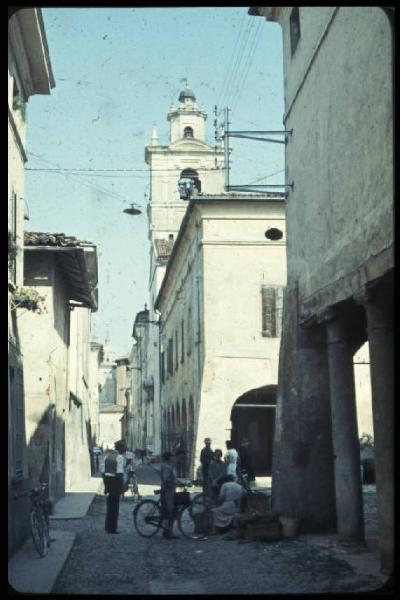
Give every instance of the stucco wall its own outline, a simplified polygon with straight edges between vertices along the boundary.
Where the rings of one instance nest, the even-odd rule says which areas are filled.
[[[242,202],[199,202],[189,220],[168,273],[160,302],[162,326],[161,332],[163,347],[167,348],[169,338],[173,338],[175,347],[175,332],[178,331],[178,369],[174,361],[173,375],[168,375],[162,389],[162,406],[171,414],[172,406],[176,417],[178,407],[181,416],[184,399],[187,414],[189,397],[194,399],[193,423],[187,423],[194,433],[194,465],[198,464],[200,451],[206,436],[213,437],[213,446],[225,448],[224,441],[230,438],[230,414],[235,400],[245,392],[264,385],[277,383],[279,339],[262,337],[262,313],[261,286],[267,284],[284,286],[286,281],[285,252],[285,238],[278,242],[271,242],[265,238],[265,232],[270,226],[278,227],[284,232],[284,207],[273,203],[251,204],[248,200]],[[184,362],[181,362],[181,325],[184,320],[185,344]],[[175,426],[176,434],[183,429]],[[191,323],[187,323],[190,308]]]
[[[49,252],[27,252],[25,263],[25,285],[35,287],[41,295],[46,297],[45,301],[46,313],[38,314],[19,308],[19,326],[24,359],[26,440],[29,451],[29,471],[33,481],[38,481],[41,476],[50,483],[51,495],[58,497],[64,493],[64,426],[67,390],[68,344],[69,313],[67,301],[67,292],[63,278],[55,266],[54,257]]]
[[[100,419],[99,417],[100,425],[100,444],[103,444],[105,449],[107,445],[111,448],[113,448],[116,441],[121,439],[122,435],[121,422],[122,412],[116,413],[108,413],[100,412]]]
[[[89,362],[90,340],[90,309],[76,306],[70,313],[70,338],[69,361],[69,391],[74,395],[69,398],[66,420],[66,451],[65,455],[66,469],[66,488],[69,492],[91,477],[90,457],[90,450],[88,442],[88,434],[87,425],[89,421]]]
[[[284,127],[294,130],[286,148],[286,180],[296,184],[287,201],[288,256],[288,280],[298,280],[300,299],[306,298],[325,286],[337,285],[339,294],[344,285],[342,279],[353,273],[353,286],[357,286],[357,269],[370,258],[384,252],[393,242],[392,133],[391,38],[389,21],[381,9],[372,7],[340,7],[317,51],[314,44],[333,8],[314,8],[300,7],[301,38],[294,57],[290,60],[287,25],[289,9],[284,9],[282,18],[285,51],[286,111],[290,110]],[[315,56],[310,70],[306,73],[305,67],[314,51]],[[296,86],[305,79],[292,106]]]

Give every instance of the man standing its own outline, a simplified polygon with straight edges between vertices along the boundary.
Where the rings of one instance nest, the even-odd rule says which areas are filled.
[[[115,450],[111,450],[107,452],[102,463],[101,468],[105,489],[105,493],[107,496],[107,503],[105,523],[105,531],[110,534],[118,534],[117,528],[119,509],[120,496],[123,492],[123,484],[125,464],[125,459],[123,455],[126,450],[126,446],[124,440],[120,440],[115,443]]]
[[[172,465],[172,453],[167,451],[163,453],[162,457],[163,461],[161,465],[161,514],[162,518],[166,523],[163,533],[163,538],[175,539],[178,537],[173,534],[173,523],[176,516],[175,496],[176,480]]]
[[[210,497],[215,505],[216,504],[218,497],[221,483],[220,479],[226,475],[226,470],[227,470],[225,462],[222,459],[222,450],[216,449],[214,452],[214,458],[211,462],[209,466],[208,483],[208,488]]]
[[[233,443],[227,439],[226,444],[227,451],[224,457],[224,460],[227,466],[227,475],[232,475],[235,482],[237,479],[237,465],[239,457],[237,450],[233,447]]]
[[[174,449],[175,453],[177,470],[177,477],[186,477],[186,447],[185,442],[182,436],[181,436]]]
[[[206,437],[204,441],[205,447],[201,451],[200,456],[200,460],[202,468],[203,493],[208,496],[208,490],[209,466],[211,461],[214,457],[214,453],[211,447],[211,439]]]

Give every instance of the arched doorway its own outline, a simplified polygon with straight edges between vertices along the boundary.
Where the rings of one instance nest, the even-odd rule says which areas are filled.
[[[255,470],[255,474],[261,476],[270,476],[272,469],[272,455],[275,419],[276,395],[277,389],[277,385],[270,385],[248,391],[237,399],[232,407],[231,416],[232,427],[231,434],[231,439],[235,447],[238,448],[243,438],[248,438],[249,442],[249,449],[251,453]]]

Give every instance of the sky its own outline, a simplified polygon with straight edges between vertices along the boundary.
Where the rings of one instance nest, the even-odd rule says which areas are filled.
[[[171,105],[178,105],[178,97],[186,79],[196,96],[196,102],[207,110],[206,141],[214,145],[214,105],[218,107],[217,125],[223,124],[223,108],[230,107],[231,129],[282,131],[284,114],[281,29],[278,24],[248,15],[248,7],[117,8],[42,8],[55,85],[50,96],[31,96],[27,108],[27,128],[26,201],[30,219],[26,224],[26,230],[68,234],[97,245],[99,271],[99,309],[93,316],[93,335],[102,343],[107,337],[117,355],[128,354],[132,344],[131,332],[136,313],[148,302],[149,244],[146,210],[150,179],[144,156],[145,145],[150,143],[152,128],[156,124],[160,144],[169,144],[169,125],[166,116]],[[284,184],[284,145],[231,138],[231,184]],[[132,202],[144,211],[138,217],[122,213]]]

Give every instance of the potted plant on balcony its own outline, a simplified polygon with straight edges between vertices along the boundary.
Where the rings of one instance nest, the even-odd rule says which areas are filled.
[[[46,311],[44,303],[45,299],[45,296],[41,296],[35,288],[29,287],[21,287],[16,289],[12,297],[12,309],[14,310],[17,308],[24,308],[38,314],[41,314]]]

